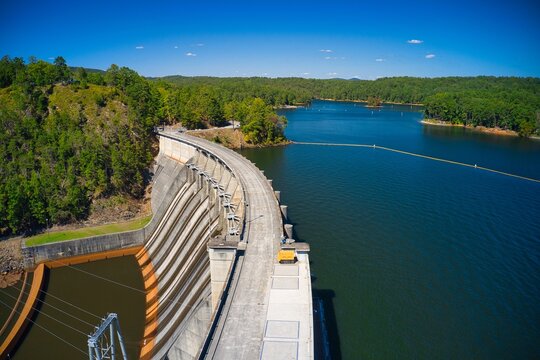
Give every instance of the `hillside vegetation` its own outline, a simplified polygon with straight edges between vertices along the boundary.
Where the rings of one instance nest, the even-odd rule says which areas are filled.
[[[71,223],[88,217],[92,200],[117,194],[130,197],[142,197],[146,184],[145,174],[153,157],[151,151],[151,131],[158,120],[151,88],[147,81],[128,69],[108,72],[104,85],[89,84],[85,78],[74,82],[75,75],[70,72],[62,58],[57,58],[54,65],[41,61],[34,61],[27,65],[17,60],[9,61],[15,70],[10,73],[2,69],[0,80],[4,88],[0,90],[0,152],[3,160],[0,164],[0,227],[4,233],[15,232],[31,232],[46,225]]]
[[[184,88],[194,88],[209,86],[219,89],[227,101],[239,101],[250,96],[257,96],[273,106],[306,103],[315,98],[324,99],[366,101],[376,99],[385,102],[423,104],[427,117],[449,122],[475,126],[496,127],[517,131],[524,136],[540,133],[540,78],[492,77],[466,77],[420,78],[405,77],[383,78],[374,81],[334,79],[327,80],[294,78],[227,78],[170,76],[159,79]]]
[[[69,68],[62,57],[55,58],[54,64],[32,58],[27,65],[22,59],[5,57],[0,60],[0,155],[3,160],[0,164],[0,234],[19,233],[33,233],[47,226],[77,222],[88,218],[94,204],[101,210],[104,199],[121,197],[138,200],[143,196],[149,179],[148,172],[156,147],[153,130],[156,125],[181,122],[190,129],[223,124],[227,118],[239,120],[246,141],[255,144],[269,144],[284,140],[283,130],[286,120],[276,115],[270,105],[254,97],[245,98],[242,102],[224,103],[222,94],[215,87],[181,88],[163,83],[150,82],[130,69],[113,65],[105,72],[90,71]]]

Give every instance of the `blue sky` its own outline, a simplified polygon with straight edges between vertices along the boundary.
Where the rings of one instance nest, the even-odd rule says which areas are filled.
[[[265,2],[215,1],[100,1],[87,2],[0,0],[0,53],[25,57],[32,55],[47,60],[58,55],[64,56],[70,65],[105,69],[112,63],[132,68],[145,76],[182,75],[247,76],[332,78],[337,77],[371,79],[387,76],[418,76],[427,77],[457,75],[540,76],[540,4],[533,1],[424,1],[269,1]]]

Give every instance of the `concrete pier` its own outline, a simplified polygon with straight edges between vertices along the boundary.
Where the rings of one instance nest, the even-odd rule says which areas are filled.
[[[288,220],[288,206],[286,205],[280,205],[280,208],[283,218],[285,221]]]
[[[291,224],[285,224],[284,227],[287,238],[292,239],[293,237],[293,225]]]

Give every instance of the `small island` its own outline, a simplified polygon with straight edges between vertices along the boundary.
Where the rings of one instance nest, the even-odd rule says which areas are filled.
[[[367,100],[367,104],[366,107],[371,108],[378,108],[382,107],[382,102],[381,98],[377,97],[369,96]]]

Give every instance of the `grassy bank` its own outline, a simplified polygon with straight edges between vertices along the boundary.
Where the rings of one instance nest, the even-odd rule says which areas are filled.
[[[33,246],[62,241],[78,239],[88,237],[121,232],[140,229],[149,223],[153,215],[149,215],[145,217],[132,220],[127,222],[110,224],[92,227],[81,228],[79,229],[49,232],[30,237],[26,241],[26,246]]]

